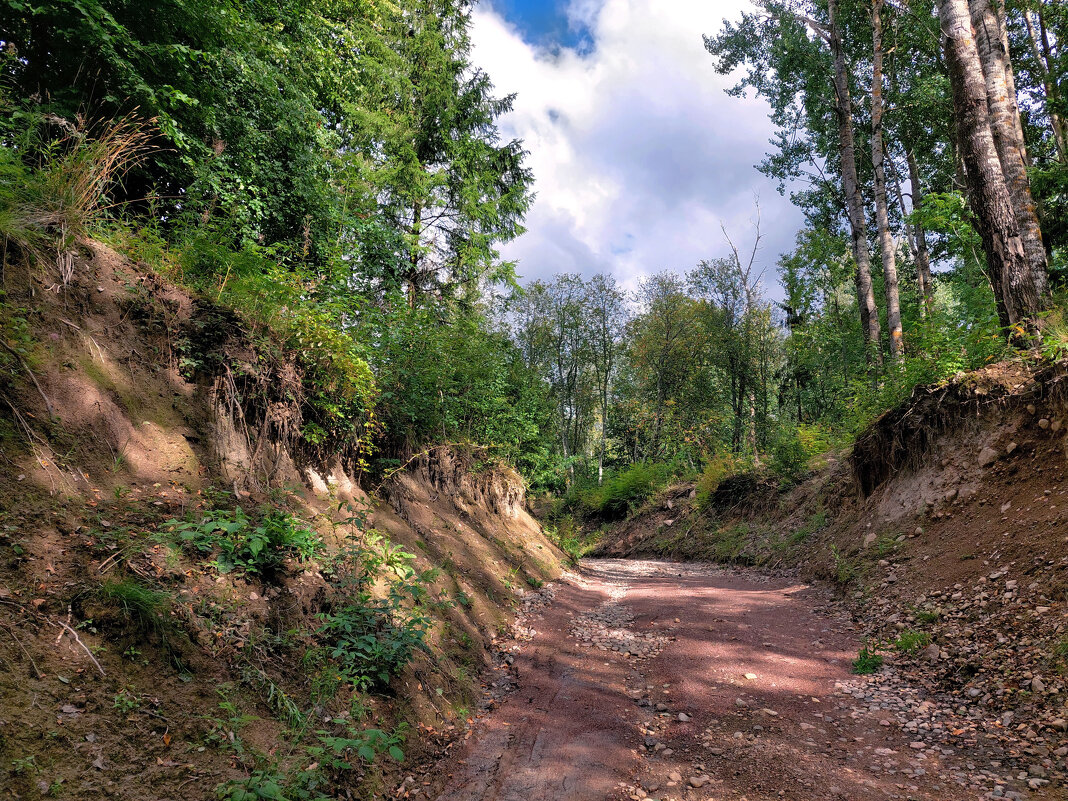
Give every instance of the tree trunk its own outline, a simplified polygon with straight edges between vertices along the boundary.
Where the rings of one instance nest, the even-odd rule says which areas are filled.
[[[872,120],[872,154],[878,235],[882,259],[891,359],[901,359],[904,348],[895,247],[890,227],[887,201],[882,122],[883,114],[883,77],[882,16],[883,0],[872,0],[873,45]]]
[[[1068,133],[1064,121],[1056,110],[1059,97],[1058,92],[1050,77],[1050,45],[1041,10],[1038,10],[1038,30],[1029,11],[1025,10],[1023,14],[1036,63],[1037,63],[1045,94],[1045,106],[1051,125],[1059,159],[1063,163],[1068,163]]]
[[[409,259],[408,275],[406,277],[406,282],[408,286],[408,302],[409,308],[415,308],[418,289],[419,260],[420,258],[419,249],[422,230],[422,205],[416,201],[413,210],[413,220],[411,228],[412,244]]]
[[[830,43],[834,66],[834,82],[838,123],[843,189],[847,205],[856,269],[856,283],[858,303],[865,342],[868,347],[867,357],[870,363],[872,358],[881,363],[879,316],[874,297],[871,273],[871,264],[867,241],[865,212],[856,165],[856,152],[849,87],[849,75],[837,21],[837,0],[829,0],[828,5]]]
[[[1003,44],[1002,25],[989,0],[970,0],[971,19],[986,89],[990,126],[997,152],[1007,184],[1034,283],[1040,296],[1046,293],[1048,265],[1037,212],[1026,170],[1026,151],[1008,53]]]
[[[918,220],[914,225],[914,235],[916,250],[916,263],[917,275],[926,309],[930,311],[933,301],[933,293],[929,253],[924,228]],[[922,201],[922,190],[917,163],[914,150],[907,150],[906,155],[908,165],[911,195],[911,205],[913,210],[918,209]]]
[[[970,195],[982,239],[992,285],[1002,307],[999,312],[1006,324],[1028,323],[1042,308],[1041,296],[1035,284],[1019,229],[1008,188],[991,132],[984,75],[971,25],[971,18],[967,0],[939,0],[939,10],[947,64],[951,81],[957,127]]]

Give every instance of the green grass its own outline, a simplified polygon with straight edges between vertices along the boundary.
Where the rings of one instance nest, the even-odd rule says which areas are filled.
[[[852,662],[852,672],[860,675],[875,673],[882,665],[884,660],[882,656],[874,651],[874,649],[866,645],[859,650],[858,657]]]
[[[789,539],[793,543],[798,544],[805,541],[814,534],[821,530],[827,525],[828,517],[825,511],[820,511],[815,513],[800,527],[792,533]]]
[[[153,637],[158,639],[158,643],[173,667],[182,672],[188,669],[175,642],[181,634],[171,617],[173,597],[164,590],[151,587],[132,577],[104,583],[98,591],[102,601],[118,607],[122,611],[133,628],[145,639]],[[140,651],[133,649],[139,656]]]
[[[164,591],[152,588],[132,578],[126,578],[121,580],[106,583],[99,588],[101,598],[118,606],[135,626],[142,631],[158,631],[166,625],[166,616],[170,611],[172,596]]]
[[[911,655],[930,644],[931,640],[930,634],[912,629],[905,629],[899,635],[894,644],[894,648],[900,652]]]

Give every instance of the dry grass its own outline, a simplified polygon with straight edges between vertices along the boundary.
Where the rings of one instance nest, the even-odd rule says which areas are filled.
[[[0,164],[4,187],[0,189],[0,234],[5,262],[10,247],[14,246],[24,257],[37,262],[55,259],[64,284],[70,281],[74,267],[74,243],[87,233],[112,204],[111,193],[122,185],[123,178],[152,152],[152,141],[155,135],[154,121],[131,117],[91,125],[80,116],[74,123],[52,115],[41,119],[39,126],[13,147],[3,149]]]

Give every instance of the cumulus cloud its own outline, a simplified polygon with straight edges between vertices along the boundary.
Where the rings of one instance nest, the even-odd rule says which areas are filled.
[[[724,92],[734,81],[717,74],[701,40],[749,5],[742,0],[572,0],[568,12],[571,24],[588,30],[592,47],[549,49],[530,43],[488,3],[477,5],[473,24],[474,62],[489,73],[499,94],[517,93],[514,110],[499,121],[503,136],[523,139],[536,180],[537,199],[527,218],[528,233],[503,248],[504,257],[517,260],[522,278],[546,278],[561,272],[611,272],[627,286],[634,287],[640,277],[663,269],[687,270],[701,259],[724,255],[727,247],[719,226],[725,225],[736,242],[751,239],[755,199],[759,195],[765,236],[759,260],[771,285],[778,256],[790,249],[802,217],[753,166],[762,159],[773,131],[763,101],[728,97]]]

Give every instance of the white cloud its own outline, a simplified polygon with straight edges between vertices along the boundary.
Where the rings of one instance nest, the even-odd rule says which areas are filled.
[[[568,19],[589,28],[594,46],[584,54],[565,48],[552,53],[530,44],[489,5],[477,5],[473,25],[474,62],[489,73],[499,94],[517,93],[514,110],[498,122],[503,136],[523,138],[535,176],[537,199],[527,218],[528,233],[503,248],[504,257],[518,260],[522,278],[544,278],[560,272],[611,272],[630,287],[643,275],[663,269],[687,270],[699,260],[727,252],[719,224],[725,224],[736,241],[750,238],[755,196],[759,195],[765,232],[761,259],[770,279],[779,255],[790,249],[802,217],[753,166],[763,158],[772,129],[762,101],[729,97],[724,92],[734,81],[715,72],[713,59],[704,49],[701,34],[715,34],[725,17],[735,19],[748,4],[742,0],[572,0]]]

